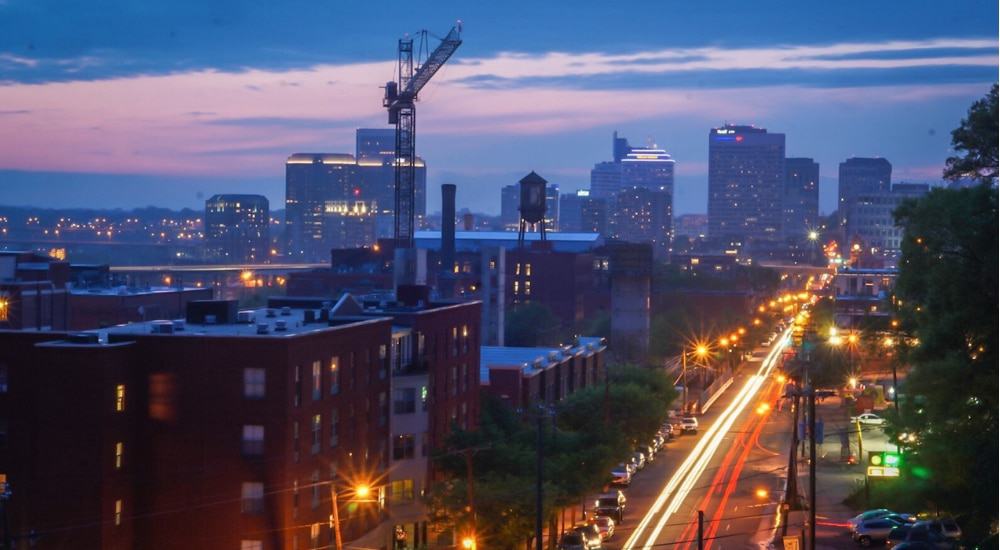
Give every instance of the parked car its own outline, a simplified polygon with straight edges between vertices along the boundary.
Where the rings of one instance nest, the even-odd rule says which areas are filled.
[[[919,543],[926,544],[937,550],[949,550],[956,545],[956,541],[947,536],[942,525],[942,522],[938,520],[930,520],[928,521],[919,521],[913,524],[907,535],[906,542]]]
[[[954,540],[959,540],[962,536],[962,532],[961,528],[953,518],[945,517],[938,520],[940,523],[942,529],[942,533],[948,538]]]
[[[592,512],[593,516],[606,516],[610,517],[620,524],[623,520],[627,499],[621,491],[599,494],[595,500]]]
[[[616,524],[615,520],[608,516],[600,515],[593,518],[593,522],[598,528],[601,534],[602,540],[608,540],[613,536]]]
[[[887,548],[892,548],[905,541],[909,531],[912,527],[912,524],[908,523],[904,523],[892,529],[887,537],[886,542]]]
[[[581,524],[574,527],[573,531],[580,533],[584,539],[584,545],[587,550],[594,550],[602,548],[603,543],[599,528],[593,524]]]
[[[659,433],[667,442],[674,437],[675,433],[674,427],[669,421],[660,428]]]
[[[611,474],[612,478],[611,485],[616,486],[628,487],[631,484],[633,472],[626,464],[622,463],[612,469]]]
[[[650,445],[640,445],[637,450],[639,452],[643,454],[647,463],[648,464],[654,460],[656,450],[654,446]]]
[[[646,465],[646,459],[645,454],[639,451],[635,451],[630,457],[631,462],[635,465],[637,471],[643,469]]]
[[[883,509],[874,509],[863,512],[854,517],[849,520],[851,533],[855,530],[856,526],[865,521],[882,517],[896,513],[890,510],[882,508]]]
[[[893,550],[934,550],[933,546],[929,544],[921,542],[910,542],[904,541],[892,546]]]
[[[688,416],[681,418],[680,427],[682,433],[696,433],[698,430],[698,422],[696,418]]]
[[[851,416],[850,421],[853,422],[857,422],[861,424],[868,425],[881,426],[885,424],[885,419],[873,413],[865,413],[852,418]]]
[[[560,537],[560,541],[558,546],[558,550],[587,550],[584,538],[582,534],[577,532],[566,532]]]
[[[869,547],[876,543],[880,543],[886,541],[891,531],[901,524],[896,521],[883,516],[875,519],[863,521],[855,527],[852,537],[858,544],[864,547]]]

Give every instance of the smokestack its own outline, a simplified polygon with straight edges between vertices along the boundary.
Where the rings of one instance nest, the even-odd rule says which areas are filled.
[[[448,298],[454,297],[454,276],[453,272],[455,260],[455,246],[456,188],[455,184],[441,184],[442,198],[441,260],[442,271],[438,289],[442,296]]]

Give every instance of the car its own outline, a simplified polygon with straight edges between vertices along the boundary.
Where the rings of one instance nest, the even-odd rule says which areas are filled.
[[[908,523],[904,523],[892,529],[887,537],[886,542],[887,548],[892,548],[905,541],[912,524]]]
[[[560,538],[558,550],[586,550],[585,540],[582,534],[577,532],[565,532]]]
[[[631,485],[633,472],[626,464],[622,463],[612,469],[611,474],[612,480],[610,485],[617,486],[627,487]]]
[[[682,433],[696,433],[698,430],[698,422],[696,418],[688,416],[681,418],[680,427]]]
[[[874,509],[863,512],[854,517],[849,520],[850,528],[852,532],[857,525],[864,521],[878,518],[896,513],[892,511],[884,508],[879,509]]]
[[[962,536],[962,532],[961,528],[953,518],[947,517],[943,517],[938,520],[940,523],[942,531],[945,537],[954,540],[959,540]]]
[[[653,462],[655,456],[656,448],[652,445],[640,445],[637,449],[637,451],[643,454],[647,463],[647,464]]]
[[[948,537],[945,532],[941,521],[937,520],[928,520],[926,521],[919,521],[913,524],[907,533],[906,542],[919,543],[926,544],[938,550],[949,550],[955,546],[956,541]]]
[[[644,453],[639,451],[635,451],[630,457],[631,462],[635,465],[637,471],[643,469],[646,465],[646,458]]]
[[[663,424],[658,433],[664,438],[665,442],[668,441],[674,437],[675,433],[674,426],[668,422]]]
[[[594,524],[585,523],[577,525],[573,528],[573,531],[580,533],[584,540],[584,548],[588,550],[594,550],[602,548],[603,542],[599,528]]]
[[[892,546],[893,550],[935,550],[933,546],[923,542],[910,542],[904,541]]]
[[[593,524],[597,526],[601,534],[602,540],[608,540],[613,536],[616,524],[615,520],[610,517],[601,515],[602,516],[597,516],[592,519]]]
[[[852,418],[851,416],[850,421],[855,422],[866,425],[882,426],[885,422],[885,419],[873,413],[865,413]]]
[[[878,518],[863,521],[856,526],[852,534],[852,538],[860,545],[864,547],[869,547],[878,542],[885,542],[892,530],[901,524],[896,521],[883,516]]]
[[[592,513],[594,517],[603,516],[608,516],[620,524],[623,520],[627,500],[625,496],[620,490],[616,492],[606,493],[597,496],[594,502]]]

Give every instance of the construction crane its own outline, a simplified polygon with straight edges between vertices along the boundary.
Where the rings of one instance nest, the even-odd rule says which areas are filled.
[[[413,50],[414,39],[408,36],[399,40],[397,81],[387,81],[383,103],[388,110],[388,123],[396,125],[395,152],[395,184],[394,237],[397,248],[413,248],[415,199],[415,105],[420,91],[452,55],[461,44],[461,22],[459,21],[442,40],[435,50],[428,55],[425,62],[414,67]],[[420,32],[422,50],[426,51],[427,31]]]

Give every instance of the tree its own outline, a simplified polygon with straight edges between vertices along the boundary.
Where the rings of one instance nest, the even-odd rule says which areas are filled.
[[[959,127],[952,131],[952,147],[963,155],[948,157],[943,177],[953,180],[967,178],[991,184],[998,178],[998,104],[998,87],[995,83],[988,94],[970,107],[968,114]]]
[[[891,434],[914,434],[915,441],[906,445],[906,459],[915,476],[913,482],[927,503],[965,517],[963,526],[969,535],[982,535],[997,521],[998,507],[996,498],[998,453],[998,365],[997,344],[998,230],[997,191],[985,183],[975,187],[955,190],[936,189],[919,200],[905,203],[896,211],[897,224],[904,228],[899,278],[895,289],[901,326],[911,337],[902,341],[914,344],[907,354],[913,368],[903,385],[900,415],[891,419]]]
[[[546,306],[537,302],[530,302],[516,306],[507,312],[505,323],[505,345],[515,347],[557,346],[565,336],[560,319]]]

